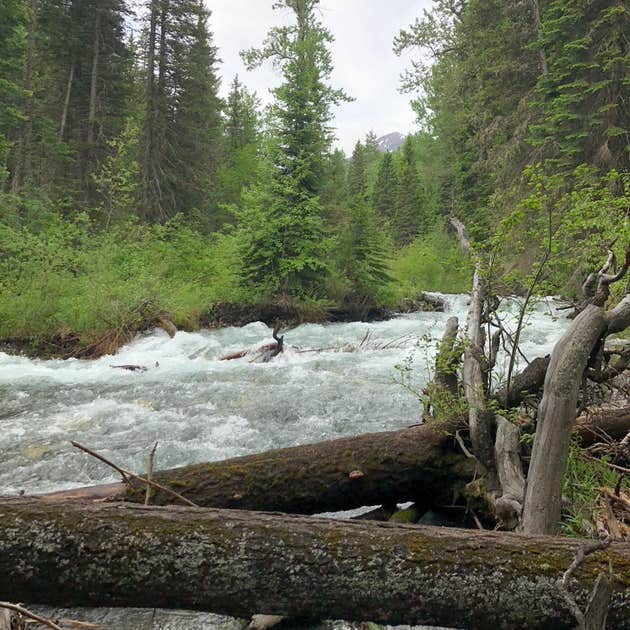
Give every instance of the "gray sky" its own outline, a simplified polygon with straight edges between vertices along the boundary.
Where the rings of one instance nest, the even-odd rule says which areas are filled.
[[[399,58],[392,52],[392,42],[399,30],[411,24],[416,16],[420,16],[422,9],[431,5],[431,0],[321,0],[321,19],[335,37],[332,53],[335,69],[332,79],[333,86],[343,88],[356,101],[342,105],[336,110],[334,124],[337,129],[338,145],[350,155],[355,142],[372,129],[379,136],[396,131],[406,134],[415,130],[414,115],[409,104],[410,95],[398,93],[399,76],[409,62],[409,56]],[[234,75],[238,73],[242,81],[250,90],[255,90],[264,104],[270,102],[269,88],[280,83],[281,77],[269,65],[251,72],[246,72],[239,55],[240,50],[261,44],[270,27],[290,22],[290,12],[272,11],[273,0],[204,0],[211,11],[210,25],[222,61],[220,72],[222,79],[221,94],[225,95]]]

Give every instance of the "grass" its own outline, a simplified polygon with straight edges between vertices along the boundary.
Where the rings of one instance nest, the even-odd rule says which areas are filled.
[[[94,225],[86,213],[70,217],[36,207],[32,214],[5,207],[0,203],[0,340],[16,340],[36,354],[72,354],[72,348],[79,348],[81,356],[114,351],[140,331],[154,326],[159,316],[167,316],[179,329],[196,330],[212,305],[218,303],[245,305],[259,302],[262,298],[243,286],[240,275],[242,264],[237,232],[204,235],[179,217],[164,225],[146,226],[130,219],[103,230]],[[421,291],[461,292],[468,289],[470,270],[453,240],[442,230],[436,229],[433,233],[416,241],[399,251],[391,260],[391,283],[380,288],[374,297],[377,305],[395,308],[403,298],[416,299]],[[335,293],[339,278],[333,274],[329,279],[331,299],[293,305],[313,313],[325,313],[325,307],[343,303],[343,296]]]

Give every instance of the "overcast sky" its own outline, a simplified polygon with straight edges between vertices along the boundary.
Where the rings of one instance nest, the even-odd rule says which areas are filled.
[[[392,52],[392,42],[399,30],[410,25],[423,8],[430,6],[432,0],[321,0],[321,19],[334,36],[333,59],[335,68],[332,80],[333,87],[340,87],[357,100],[343,105],[336,109],[334,125],[337,129],[338,145],[350,154],[356,141],[372,129],[379,136],[396,131],[406,134],[415,130],[414,114],[409,104],[410,95],[398,93],[399,77],[409,61],[409,56],[399,58]],[[291,12],[272,10],[273,0],[204,0],[211,12],[210,25],[221,59],[222,95],[226,94],[234,75],[238,73],[243,83],[251,90],[255,90],[264,104],[270,102],[269,88],[280,83],[281,77],[269,65],[247,73],[239,56],[240,50],[261,44],[271,26],[290,23]]]

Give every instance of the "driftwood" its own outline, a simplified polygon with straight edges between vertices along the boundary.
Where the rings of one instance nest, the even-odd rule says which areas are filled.
[[[410,500],[429,506],[441,503],[450,503],[459,490],[473,477],[473,464],[460,455],[449,432],[461,424],[456,422],[414,426],[404,430],[369,434],[283,449],[217,462],[199,464],[153,473],[153,482],[170,488],[199,506],[264,510],[304,514],[350,509],[367,505],[378,505]],[[51,494],[49,499],[80,498],[107,498],[143,502],[145,497],[145,484],[139,483],[131,488],[119,483]],[[151,500],[155,505],[177,502],[154,485]]]
[[[55,504],[35,499],[7,499],[0,501],[0,591],[10,600],[40,602],[55,606],[126,606],[201,609],[242,617],[257,613],[299,617],[368,620],[383,623],[433,624],[477,628],[571,628],[575,623],[557,584],[581,544],[578,540],[526,537],[516,534],[324,519],[225,510],[72,502]],[[630,613],[630,544],[614,543],[610,548],[590,555],[571,577],[571,591],[582,602],[594,586],[595,576],[612,568],[612,595],[608,623],[610,628],[626,628]]]

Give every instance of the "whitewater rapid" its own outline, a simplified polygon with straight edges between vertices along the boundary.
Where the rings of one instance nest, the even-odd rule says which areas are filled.
[[[0,495],[39,493],[116,480],[115,474],[101,463],[72,448],[69,442],[75,440],[132,470],[144,471],[148,450],[158,441],[156,467],[163,468],[227,458],[277,448],[362,433],[403,427],[418,422],[421,412],[418,398],[401,384],[397,366],[412,363],[412,386],[419,391],[430,377],[437,340],[441,337],[447,317],[456,315],[465,323],[467,296],[446,296],[447,313],[408,313],[380,323],[305,324],[285,333],[285,352],[269,363],[251,362],[253,355],[231,361],[219,360],[226,353],[271,341],[271,329],[259,322],[244,327],[176,334],[171,340],[161,329],[139,337],[116,354],[95,361],[67,360],[37,360],[0,354]],[[527,318],[521,349],[530,358],[547,354],[567,324],[551,298],[538,301]],[[507,299],[500,310],[507,326],[514,326],[516,302]],[[132,372],[111,366],[130,364],[146,367],[146,372]],[[506,371],[504,357],[497,370],[498,377]],[[353,352],[342,351],[359,346],[364,339],[363,347]]]

